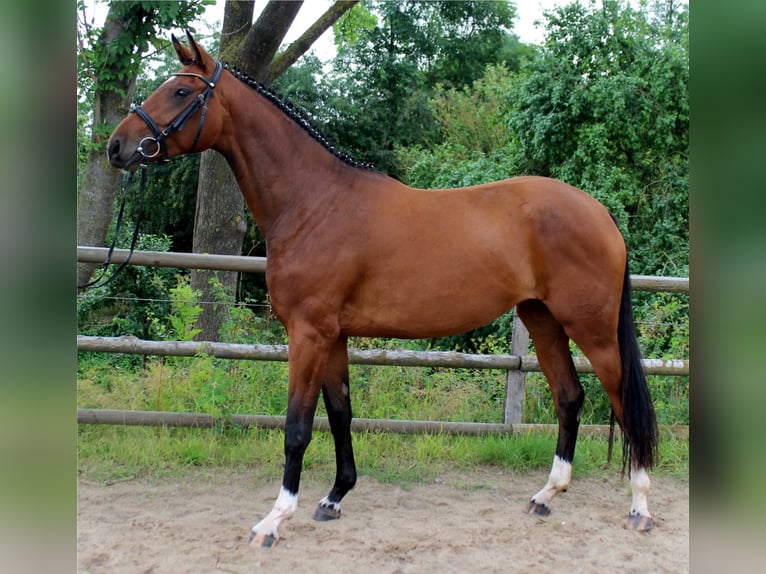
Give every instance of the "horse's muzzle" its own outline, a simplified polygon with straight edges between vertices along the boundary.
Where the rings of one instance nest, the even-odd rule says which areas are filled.
[[[143,156],[137,149],[131,153],[127,152],[126,147],[119,136],[113,136],[109,141],[107,145],[107,156],[110,163],[113,167],[120,169],[134,169],[140,162]]]

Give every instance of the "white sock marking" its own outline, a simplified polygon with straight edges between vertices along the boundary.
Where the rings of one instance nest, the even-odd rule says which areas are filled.
[[[326,495],[319,501],[319,505],[330,509],[337,512],[341,512],[341,507],[340,503],[330,501]]]
[[[298,495],[291,493],[283,487],[281,487],[279,495],[272,510],[266,517],[253,527],[252,532],[258,534],[262,534],[278,538],[278,528],[280,524],[291,517],[297,508],[298,499]]]
[[[631,514],[651,517],[648,508],[648,495],[651,483],[648,474],[644,468],[632,468],[630,483],[632,491],[632,499]]]
[[[547,506],[554,497],[560,492],[568,488],[571,478],[572,468],[572,464],[555,455],[548,481],[544,488],[531,498],[535,503]]]

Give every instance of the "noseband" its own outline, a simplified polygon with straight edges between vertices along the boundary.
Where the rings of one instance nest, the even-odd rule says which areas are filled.
[[[163,130],[159,128],[146,111],[139,106],[132,105],[129,113],[135,113],[147,124],[153,135],[145,137],[140,141],[137,150],[145,159],[153,159],[162,153],[162,158],[167,158],[166,138],[176,132],[180,132],[198,109],[202,108],[200,120],[191,149],[186,153],[192,153],[198,143],[207,111],[207,101],[220,77],[223,67],[221,62],[217,62],[212,77],[208,79],[199,74],[182,72],[171,74],[171,76],[186,76],[200,78],[206,85],[205,89]],[[150,154],[144,149],[145,142],[153,143],[157,147]]]

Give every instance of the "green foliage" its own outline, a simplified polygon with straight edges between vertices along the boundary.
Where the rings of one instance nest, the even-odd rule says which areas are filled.
[[[635,309],[636,321],[640,338],[644,341],[643,351],[646,356],[665,359],[688,357],[690,353],[689,304],[689,299],[688,295],[664,293],[657,293],[649,297],[645,297],[645,301]]]
[[[148,168],[147,181],[144,200],[145,207],[141,222],[142,232],[167,237],[170,241],[169,251],[178,252],[192,252],[193,234],[195,215],[200,156],[196,154],[177,158],[167,163],[153,164]],[[129,196],[128,206],[132,206],[137,196]]]
[[[667,359],[690,358],[689,296],[657,292],[635,308],[636,322],[644,356],[654,358]],[[648,381],[654,400],[654,406],[659,420],[663,420],[667,425],[680,424],[689,424],[689,377],[669,377],[649,376]]]
[[[210,1],[197,1],[182,3],[158,2],[111,2],[109,19],[126,19],[125,26],[114,40],[115,46],[105,41],[106,28],[94,28],[83,21],[79,21],[80,48],[78,56],[78,161],[82,166],[88,161],[90,152],[99,152],[115,126],[101,119],[96,95],[112,89],[115,80],[136,77],[133,103],[140,103],[166,79],[168,73],[177,69],[177,59],[167,39],[168,28],[193,27],[188,21],[197,17]],[[199,155],[180,158],[168,164],[152,164],[147,182],[145,202],[153,207],[144,211],[141,230],[147,234],[171,237],[173,251],[191,251],[199,160]],[[127,47],[132,39],[136,43],[131,52]],[[132,196],[128,200],[128,207],[133,207]],[[157,50],[148,55],[150,46]],[[115,77],[110,70],[120,70]],[[153,66],[145,65],[149,59]]]
[[[514,13],[513,5],[505,2],[419,2],[367,1],[356,6],[335,25],[338,56],[333,63],[335,77],[322,87],[325,110],[316,114],[330,138],[359,157],[396,176],[402,176],[393,148],[425,143],[439,139],[438,128],[433,112],[428,106],[429,94],[438,85],[461,87],[481,76],[486,64],[517,59],[518,45],[508,39]]]
[[[320,110],[324,105],[324,94],[321,87],[321,80],[323,73],[321,60],[311,52],[300,59],[300,63],[289,68],[273,82],[273,87],[281,94],[297,103],[307,110]]]
[[[168,317],[169,323],[169,330],[168,334],[170,338],[181,341],[192,341],[201,330],[194,327],[195,323],[202,311],[202,307],[196,302],[199,297],[200,293],[193,290],[190,285],[188,278],[177,276],[178,281],[177,285],[169,290],[171,301],[171,312]]]
[[[398,160],[403,169],[406,183],[421,188],[443,188],[460,187],[504,179],[516,173],[519,160],[517,146],[514,135],[508,128],[508,116],[513,104],[513,87],[517,74],[511,72],[505,64],[487,66],[484,76],[475,81],[470,87],[445,89],[438,86],[429,104],[439,119],[442,143],[428,147],[421,146],[397,147]]]
[[[517,103],[509,127],[518,135],[521,168],[524,172],[555,176],[583,189],[601,201],[620,219],[629,247],[633,272],[652,274],[679,273],[688,266],[688,133],[689,115],[688,92],[688,13],[669,2],[657,2],[651,12],[644,4],[636,11],[625,1],[605,0],[603,7],[568,4],[548,14],[547,41],[539,57],[529,63],[516,93]]]
[[[508,144],[510,139],[507,127],[507,113],[513,104],[512,94],[508,89],[513,77],[505,62],[495,65],[488,65],[482,76],[475,80],[471,86],[466,85],[458,89],[453,87],[446,90],[441,84],[435,90],[430,104],[439,122],[444,140],[451,144],[465,149],[488,154]]]
[[[224,289],[218,278],[215,276],[210,279],[211,291],[214,296],[217,310],[225,316],[219,332],[221,342],[245,344],[287,344],[287,336],[284,328],[270,312],[270,306],[247,300],[236,302],[233,296]]]
[[[364,0],[358,3],[333,25],[333,36],[335,45],[338,52],[342,52],[361,41],[363,37],[365,37],[373,32],[378,24],[378,19],[376,15],[371,12],[367,2]]]
[[[170,311],[169,290],[173,283],[176,271],[170,269],[127,265],[115,280],[105,286],[90,288],[79,295],[77,303],[78,333],[86,335],[107,336],[119,336],[130,335],[146,339],[158,339],[164,336],[163,320],[167,317]],[[167,251],[170,243],[168,238],[142,234],[138,238],[136,250]],[[126,220],[120,233],[119,245],[129,245],[132,232],[132,223]],[[112,264],[107,271],[107,278],[115,270],[116,266]]]
[[[107,19],[122,21],[123,27],[110,41],[106,41],[108,28],[93,28],[82,22],[79,31],[81,38],[78,56],[78,79],[81,87],[98,91],[109,91],[123,85],[125,81],[137,75],[141,66],[144,54],[152,47],[158,50],[165,46],[167,41],[165,35],[168,29],[184,25],[193,31],[192,21],[203,12],[206,6],[212,4],[215,0],[194,0],[186,2],[141,1],[111,1]],[[78,0],[78,9],[84,10],[84,1]]]

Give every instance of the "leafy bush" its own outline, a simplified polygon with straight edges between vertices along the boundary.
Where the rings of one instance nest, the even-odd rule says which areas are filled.
[[[146,339],[162,339],[164,334],[163,321],[168,317],[170,310],[169,290],[175,281],[178,272],[172,269],[127,265],[115,279],[105,286],[90,288],[79,295],[77,302],[78,329],[80,334],[100,336],[119,336],[130,335]],[[167,237],[142,234],[138,238],[136,250],[167,251],[171,242]],[[131,223],[125,222],[118,245],[126,245],[130,244]],[[108,278],[116,266],[112,265],[107,271]],[[101,271],[97,270],[95,276]]]
[[[197,302],[200,294],[192,289],[187,278],[177,276],[178,282],[176,287],[169,289],[169,293],[171,298],[171,312],[168,317],[169,326],[169,330],[168,334],[171,338],[182,341],[192,341],[196,335],[200,333],[201,329],[195,327],[195,323],[202,311],[202,307]]]

